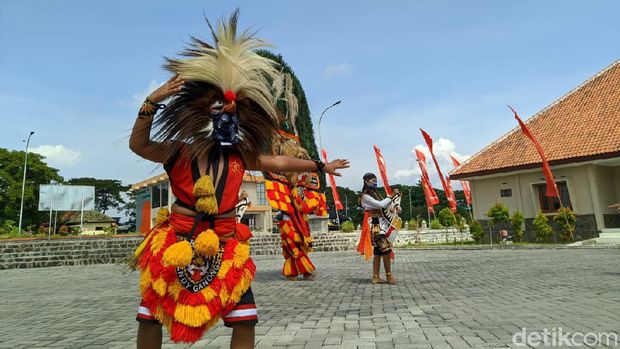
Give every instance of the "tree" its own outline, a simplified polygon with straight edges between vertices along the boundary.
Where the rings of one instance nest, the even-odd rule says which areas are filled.
[[[451,227],[455,225],[456,223],[456,219],[454,213],[450,210],[452,209],[445,207],[447,208],[443,208],[438,214],[437,217],[440,223],[443,227]]]
[[[130,231],[135,231],[136,227],[136,191],[127,191],[127,200],[124,205],[122,211],[127,215],[128,219],[127,224],[131,226]]]
[[[6,220],[19,221],[19,212],[21,203],[23,172],[25,152],[21,151],[11,151],[0,147],[0,223]],[[49,184],[51,181],[62,182],[63,178],[58,174],[58,170],[47,165],[44,161],[44,157],[35,153],[29,153],[28,156],[26,179],[24,191],[24,198],[23,219],[22,226],[27,227],[31,225],[36,225],[45,220],[46,212],[38,212],[39,185],[44,184]]]
[[[566,207],[563,207],[557,210],[557,215],[552,218],[554,222],[561,227],[562,231],[560,236],[563,242],[570,242],[574,240],[574,234],[576,220],[576,216],[571,209]]]
[[[113,208],[116,209],[121,209],[125,203],[121,194],[126,192],[129,188],[129,186],[123,186],[120,180],[108,179],[98,179],[85,177],[83,178],[74,178],[69,180],[67,184],[76,185],[80,185],[95,186],[95,209],[100,212],[105,214],[106,211]]]
[[[522,241],[524,231],[523,230],[523,224],[525,221],[525,219],[521,212],[517,211],[516,211],[511,218],[511,223],[513,230],[514,235],[516,240],[518,241]]]
[[[549,224],[548,225],[548,220],[546,216],[540,211],[539,212],[533,222],[534,230],[536,234],[537,240],[539,242],[549,242],[553,234],[553,230]]]
[[[472,221],[470,225],[470,233],[473,239],[479,244],[481,240],[484,235],[484,231],[482,226],[480,222],[478,221]]]

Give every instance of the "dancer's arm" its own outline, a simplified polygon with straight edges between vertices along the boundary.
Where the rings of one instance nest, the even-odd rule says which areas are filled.
[[[316,162],[311,160],[300,159],[292,157],[280,155],[276,156],[266,155],[261,155],[259,158],[259,163],[254,166],[250,166],[249,170],[255,170],[277,172],[315,172],[319,169]],[[337,170],[349,168],[349,160],[337,159],[324,164],[323,171],[332,175],[341,176],[341,175]]]
[[[184,81],[177,75],[175,75],[160,87],[148,96],[146,101],[142,106],[134,124],[132,132],[129,141],[129,148],[135,153],[145,159],[160,163],[166,162],[169,153],[168,150],[171,145],[166,143],[157,142],[150,140],[150,133],[154,116],[157,111],[157,106],[154,105],[179,92],[183,85]]]
[[[362,206],[366,209],[382,209],[387,207],[391,202],[391,197],[388,197],[380,201],[367,194],[362,195]]]

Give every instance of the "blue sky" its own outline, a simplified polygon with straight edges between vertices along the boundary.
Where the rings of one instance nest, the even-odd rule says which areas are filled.
[[[22,141],[31,129],[36,132],[30,144],[33,150],[50,155],[48,162],[66,177],[118,178],[128,185],[161,172],[161,168],[132,154],[126,144],[141,99],[168,76],[161,68],[164,56],[173,56],[182,50],[190,35],[210,39],[203,12],[214,21],[238,6],[241,10],[241,25],[260,29],[259,36],[269,40],[295,71],[303,85],[313,113],[317,114],[336,100],[344,101],[326,113],[322,125],[322,142],[331,157],[350,158],[352,166],[337,183],[359,190],[363,173],[377,170],[371,145],[378,144],[386,159],[392,183],[415,184],[420,175],[410,150],[423,142],[418,127],[426,129],[438,143],[444,172],[451,168],[446,155],[453,151],[462,158],[473,154],[517,125],[505,104],[512,104],[526,119],[619,58],[620,3],[616,1],[315,1],[52,1],[9,0],[0,2],[0,147],[24,149]]]

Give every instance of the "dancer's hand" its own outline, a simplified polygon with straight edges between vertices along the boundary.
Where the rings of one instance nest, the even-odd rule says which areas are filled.
[[[178,73],[172,77],[165,83],[149,95],[148,97],[153,103],[158,103],[179,92],[180,92],[183,86],[184,82],[180,77]]]
[[[341,159],[337,159],[330,162],[326,163],[324,168],[324,172],[337,176],[341,176],[341,174],[337,172],[337,170],[342,169],[348,168],[350,167],[349,162],[348,160]]]

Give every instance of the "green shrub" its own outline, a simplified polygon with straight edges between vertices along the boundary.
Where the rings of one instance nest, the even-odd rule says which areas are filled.
[[[496,203],[493,207],[492,206],[486,214],[490,219],[489,223],[493,226],[500,224],[504,224],[509,222],[510,218],[509,210],[504,204]]]
[[[353,232],[355,229],[353,222],[349,221],[345,221],[341,226],[341,232],[350,233],[348,232]]]
[[[484,231],[482,226],[480,222],[478,221],[473,221],[470,225],[469,230],[470,228],[470,233],[473,239],[474,239],[478,244],[484,235]]]
[[[576,219],[576,215],[574,213],[570,208],[563,207],[558,210],[557,215],[553,217],[554,222],[562,229],[560,237],[563,242],[572,242],[574,239],[574,235]]]
[[[539,212],[533,222],[534,229],[536,236],[538,242],[549,242],[553,234],[553,230],[549,224],[548,225],[548,220],[546,216],[540,211]]]
[[[411,230],[419,230],[420,226],[420,224],[417,219],[412,219],[408,221],[408,229]]]
[[[15,225],[15,221],[11,220],[5,220],[0,227],[0,234],[5,235],[9,235],[13,236],[14,235],[18,235],[19,229]]]
[[[439,220],[437,219],[432,219],[430,223],[430,229],[442,229],[443,227]]]
[[[455,225],[455,216],[453,212],[452,212],[450,208],[444,208],[439,212],[437,216],[440,224],[444,227],[451,227]]]
[[[516,211],[511,218],[511,223],[513,231],[513,234],[515,241],[520,242],[522,241],[524,232],[523,228],[523,224],[525,220],[524,216],[518,211]]]

